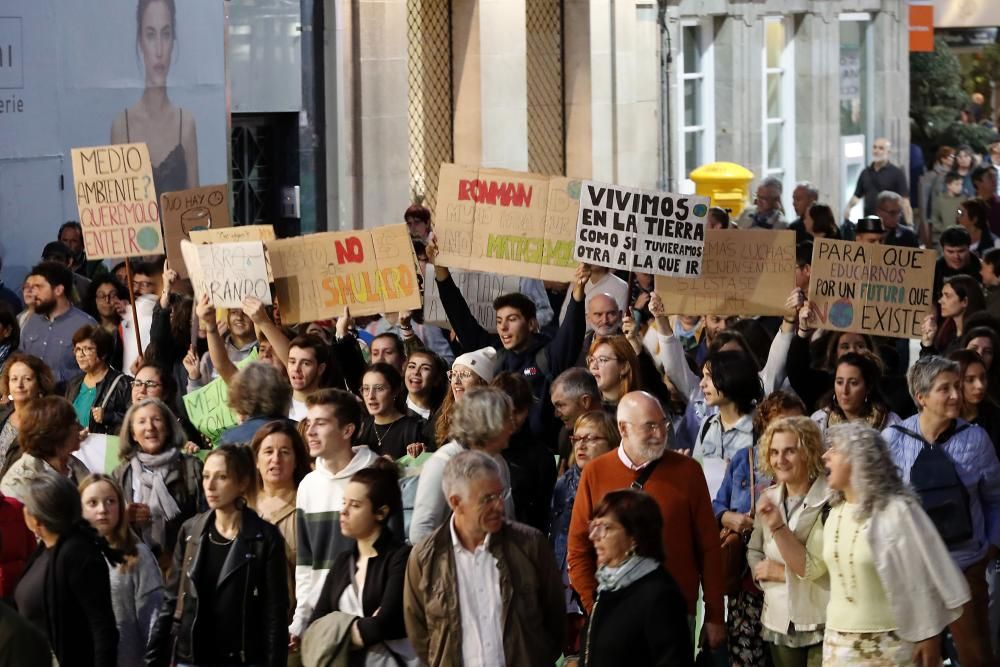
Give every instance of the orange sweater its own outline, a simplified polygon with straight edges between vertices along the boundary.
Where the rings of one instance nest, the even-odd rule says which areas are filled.
[[[663,534],[666,557],[665,567],[675,579],[687,601],[689,614],[695,614],[699,583],[704,590],[706,621],[724,623],[722,567],[720,553],[720,530],[715,519],[706,481],[700,465],[692,458],[667,450],[643,489],[656,500],[664,520]],[[588,535],[588,526],[593,510],[607,492],[629,487],[639,474],[623,465],[617,451],[613,450],[589,462],[584,468],[574,503],[568,538],[568,565],[572,586],[579,594],[588,613],[593,607],[596,591],[596,555]]]

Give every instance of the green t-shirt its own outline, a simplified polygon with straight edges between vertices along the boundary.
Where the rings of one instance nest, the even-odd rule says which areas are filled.
[[[91,413],[96,397],[97,391],[97,387],[88,387],[85,382],[81,382],[80,392],[73,402],[73,406],[76,412],[79,422],[83,428],[89,428]]]

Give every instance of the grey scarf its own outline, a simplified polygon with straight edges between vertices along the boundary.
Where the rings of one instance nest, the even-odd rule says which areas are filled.
[[[132,459],[130,463],[133,479],[133,487],[137,490],[135,500],[150,507],[151,519],[150,523],[141,527],[142,539],[147,545],[164,547],[166,540],[166,523],[177,516],[181,512],[179,507],[167,488],[165,478],[171,466],[180,456],[180,451],[175,448],[156,454],[150,454],[140,451]]]
[[[616,567],[602,566],[596,572],[599,593],[623,589],[660,567],[660,563],[654,559],[633,555]]]

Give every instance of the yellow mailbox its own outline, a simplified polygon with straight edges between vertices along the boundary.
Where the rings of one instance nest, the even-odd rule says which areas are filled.
[[[717,206],[728,210],[732,219],[735,220],[746,206],[749,199],[749,187],[754,176],[753,172],[738,164],[727,162],[714,162],[699,167],[691,172],[689,177],[695,184],[697,194],[710,197],[712,206]]]

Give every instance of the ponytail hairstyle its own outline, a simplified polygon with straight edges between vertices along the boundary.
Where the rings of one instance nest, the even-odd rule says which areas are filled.
[[[248,496],[252,496],[255,490],[256,480],[256,467],[251,448],[243,445],[227,444],[218,447],[210,451],[205,459],[206,464],[211,457],[220,456],[225,460],[227,473],[245,486],[244,495],[236,501],[237,508],[241,510],[247,507],[248,501]]]
[[[371,466],[358,471],[349,480],[364,485],[367,489],[367,494],[374,514],[384,507],[388,507],[388,512],[384,518],[378,521],[380,526],[384,529],[392,516],[402,511],[402,497],[399,485],[399,469],[396,463],[380,456]]]

